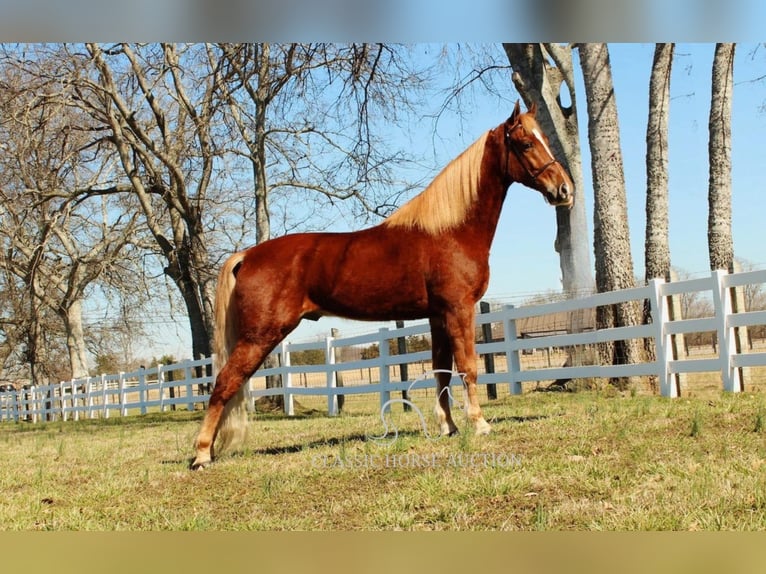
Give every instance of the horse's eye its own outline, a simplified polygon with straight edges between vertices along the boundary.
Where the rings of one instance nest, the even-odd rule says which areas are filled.
[[[530,142],[526,142],[522,144],[522,147],[523,151],[527,151],[531,150],[534,146],[534,144]]]

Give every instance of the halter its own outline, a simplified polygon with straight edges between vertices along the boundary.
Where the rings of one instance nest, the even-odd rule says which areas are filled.
[[[543,174],[546,170],[554,164],[560,163],[553,157],[546,163],[544,165],[533,172],[527,165],[523,159],[523,155],[518,152],[511,141],[511,133],[522,126],[519,120],[514,126],[505,129],[505,144],[514,154],[526,173],[531,179],[533,182],[537,182],[538,177]],[[506,155],[506,174],[509,174],[508,157]]]

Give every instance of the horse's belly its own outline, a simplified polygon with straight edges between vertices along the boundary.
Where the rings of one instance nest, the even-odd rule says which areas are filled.
[[[326,288],[317,290],[311,299],[318,308],[316,313],[320,315],[334,315],[346,318],[364,320],[408,320],[427,317],[429,313],[428,296],[423,280],[417,281],[409,280],[365,281],[359,276]]]

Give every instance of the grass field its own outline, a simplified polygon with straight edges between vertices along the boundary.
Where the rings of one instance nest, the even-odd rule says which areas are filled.
[[[192,441],[203,413],[187,412],[41,424],[0,423],[0,529],[11,530],[766,530],[766,395],[759,392],[669,399],[607,390],[572,393],[531,392],[486,403],[483,408],[495,431],[488,437],[475,437],[461,424],[461,436],[435,440],[425,437],[415,413],[402,414],[400,404],[393,409],[399,436],[387,442],[371,439],[385,431],[375,405],[333,418],[318,414],[289,418],[261,413],[252,419],[246,451],[222,458],[203,472],[187,471]],[[430,413],[432,398],[419,406]]]

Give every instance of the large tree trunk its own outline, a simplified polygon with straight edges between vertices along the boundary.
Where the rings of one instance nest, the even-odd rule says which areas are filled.
[[[79,379],[87,377],[89,373],[87,365],[87,358],[82,319],[82,300],[79,299],[71,302],[62,315],[66,330],[66,337],[71,369],[71,375],[73,379]]]
[[[670,271],[668,200],[668,125],[670,98],[670,84],[674,44],[656,44],[649,89],[649,112],[647,125],[646,142],[647,147],[646,158],[647,189],[646,206],[645,264],[645,279],[662,278],[668,280]]]
[[[164,270],[165,274],[176,284],[182,296],[188,314],[192,338],[192,354],[194,359],[211,356],[210,338],[213,328],[212,294],[210,288],[213,280],[209,272],[204,274],[199,271],[206,268],[207,252],[203,239],[181,241],[180,247],[166,245],[165,255],[169,263]]]
[[[504,48],[513,70],[513,82],[528,107],[534,101],[538,106],[538,121],[549,138],[554,155],[562,162],[569,172],[575,185],[576,200],[571,210],[563,207],[556,209],[557,225],[556,250],[560,255],[563,289],[567,294],[582,294],[592,291],[593,285],[588,237],[577,114],[571,47],[554,44],[506,43]],[[563,105],[561,97],[562,83],[566,86],[571,104],[567,106]],[[550,64],[552,58],[556,65]]]
[[[670,96],[670,85],[674,45],[670,43],[656,44],[649,86],[649,109],[646,136],[646,174],[647,180],[646,203],[645,260],[645,282],[655,278],[670,279],[669,221],[668,212],[668,127]],[[653,339],[647,338],[644,345],[648,360],[655,360],[656,351]],[[643,321],[646,325],[652,320],[649,300],[644,302]]]
[[[709,187],[708,242],[710,266],[711,270],[721,269],[730,272],[738,271],[735,267],[732,228],[731,149],[731,121],[735,43],[718,43],[715,48],[712,72],[712,90],[709,120]],[[734,342],[737,352],[741,352],[747,342],[747,327],[739,327],[734,329]],[[733,311],[738,312],[744,311],[744,295],[741,288],[731,290],[731,299]],[[736,390],[743,390],[745,371],[739,368],[734,383]]]
[[[39,309],[33,293],[31,294],[30,301],[30,309],[29,324],[26,335],[26,359],[29,365],[29,370],[30,384],[34,386],[45,384],[47,382],[44,371],[42,330]]]
[[[589,120],[588,129],[594,192],[594,245],[597,291],[602,292],[625,289],[634,286],[634,273],[631,253],[623,165],[620,146],[618,117],[608,49],[607,45],[602,43],[588,43],[578,45],[585,87]],[[598,328],[604,328],[636,325],[638,312],[634,303],[625,303],[598,307],[596,320]],[[640,347],[635,339],[606,345],[600,350],[601,360],[608,364],[636,363],[640,360]]]
[[[716,43],[712,72],[712,92],[709,122],[709,196],[708,239],[710,264],[711,270],[722,269],[732,271],[733,259],[733,244],[731,224],[732,217],[731,204],[731,122],[733,69],[735,44],[727,43]]]

